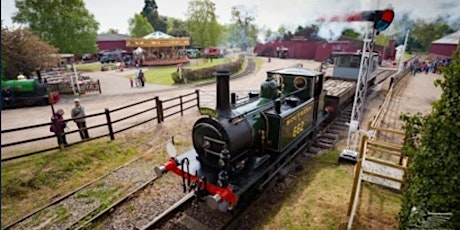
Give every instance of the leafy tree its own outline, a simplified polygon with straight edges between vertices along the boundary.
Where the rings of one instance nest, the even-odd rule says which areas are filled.
[[[119,34],[119,30],[117,29],[111,28],[110,27],[106,33],[109,34]]]
[[[70,53],[78,55],[82,55],[86,53],[96,53],[96,47],[97,32],[100,24],[95,20],[94,15],[89,12],[85,7],[83,0],[69,0],[65,1],[57,0],[38,1],[34,0],[15,0],[15,4],[18,11],[12,18],[15,23],[27,24],[29,29],[36,34],[43,40],[48,42],[55,47],[62,53]]]
[[[143,9],[141,13],[144,17],[146,17],[151,26],[157,30],[164,32],[168,31],[167,30],[167,22],[165,17],[161,17],[158,12],[158,7],[155,1],[156,0],[145,0],[145,4]]]
[[[143,15],[139,14],[136,13],[133,18],[129,18],[129,26],[130,36],[135,38],[139,38],[144,36],[154,31],[154,29]]]
[[[234,32],[239,41],[237,45],[244,51],[251,46],[255,46],[257,39],[258,33],[259,31],[255,23],[255,18],[244,5],[237,5],[237,6],[233,6],[231,11],[232,19],[235,25],[233,33]]]
[[[185,21],[175,18],[170,18],[166,21],[168,22],[166,33],[172,36],[179,37],[189,37],[190,35],[188,31],[187,30],[187,26]]]
[[[218,45],[219,37],[222,32],[222,27],[218,23],[216,18],[215,9],[215,4],[209,0],[191,0],[188,5],[187,18],[187,24],[188,30],[192,38],[192,43],[194,46],[203,47],[214,46]]]
[[[265,42],[268,42],[273,40],[273,37],[274,33],[269,27],[266,31],[265,29]]]
[[[59,61],[57,49],[40,39],[37,35],[26,29],[19,29],[11,30],[2,26],[1,30],[2,60],[2,69],[5,79],[15,79],[19,72],[26,74],[33,72],[36,67],[40,66],[44,68],[51,66],[55,66]]]
[[[426,51],[429,49],[431,42],[442,37],[454,32],[446,22],[441,18],[439,18],[433,22],[426,22],[421,20],[417,20],[411,32],[411,36],[413,37],[414,41],[419,43],[421,47],[420,47],[422,51]]]
[[[351,28],[347,28],[342,31],[342,36],[344,36],[352,38],[357,38],[361,36],[361,33],[358,32]]]
[[[460,178],[458,170],[460,166],[460,155],[458,151],[460,147],[460,57],[458,52],[454,55],[453,64],[441,70],[444,76],[442,80],[437,80],[434,85],[442,87],[443,92],[440,99],[433,104],[431,114],[423,117],[419,114],[414,116],[402,115],[405,124],[404,128],[408,137],[404,147],[404,151],[412,161],[407,172],[404,191],[403,205],[400,214],[400,229],[460,229]],[[434,221],[429,221],[426,216],[427,212],[442,213],[453,213],[447,221],[438,226],[433,226]]]
[[[383,46],[387,46],[389,39],[390,41],[390,36],[386,35],[382,33],[381,33],[375,37],[375,44]]]
[[[284,25],[280,25],[280,26],[277,31],[278,35],[278,38],[283,38],[287,31],[286,27]]]

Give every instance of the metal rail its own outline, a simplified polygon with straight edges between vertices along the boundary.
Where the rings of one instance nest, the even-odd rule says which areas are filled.
[[[82,217],[75,221],[68,227],[65,229],[78,229],[76,230],[82,229],[89,226],[96,221],[101,219],[107,215],[110,211],[117,207],[121,205],[125,202],[131,197],[137,193],[143,190],[157,180],[160,177],[155,177],[141,185],[134,190],[123,197],[91,218],[91,219],[87,221],[81,225],[77,226],[79,222],[80,222],[85,219],[96,211],[100,208],[99,206],[90,211],[87,215],[83,216]]]
[[[85,184],[66,194],[43,206],[22,217],[19,219],[9,224],[5,227],[3,228],[4,230],[9,229],[14,226],[20,223],[34,215],[58,203],[73,195],[82,190],[112,174],[113,173],[118,170],[125,167],[130,164],[140,159],[144,154],[141,155],[114,169],[103,175]]]

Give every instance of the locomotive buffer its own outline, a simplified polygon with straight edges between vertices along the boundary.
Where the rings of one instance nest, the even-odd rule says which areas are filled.
[[[347,136],[346,148],[340,153],[339,160],[342,159],[357,163],[358,157],[358,145],[359,137],[361,132],[359,127],[363,117],[367,90],[368,85],[367,85],[369,74],[369,69],[370,69],[374,45],[374,37],[389,27],[394,17],[394,12],[390,8],[385,10],[367,11],[362,12],[360,16],[362,21],[367,21],[367,24],[365,33],[359,72],[356,89],[351,118],[349,125],[348,138]]]

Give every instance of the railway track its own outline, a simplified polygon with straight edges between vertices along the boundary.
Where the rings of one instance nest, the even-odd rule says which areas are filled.
[[[181,200],[176,203],[152,221],[140,228],[145,230],[150,229],[188,229],[193,230],[200,229],[238,229],[238,218],[246,213],[246,208],[236,210],[232,213],[222,213],[210,210],[203,202],[194,202],[194,197],[192,193],[189,193]],[[297,155],[283,165],[284,168],[289,171],[298,157],[303,155],[303,157],[312,155],[316,155],[333,148],[340,139],[342,135],[347,133],[348,127],[347,122],[349,122],[352,107],[349,105],[334,121],[323,127],[314,140],[307,143],[299,150]],[[244,199],[257,203],[257,197],[248,197]],[[267,186],[274,186],[272,184]]]
[[[182,199],[140,229],[188,229],[192,230],[199,229],[241,229],[239,218],[251,209],[251,206],[240,210],[236,210],[232,213],[222,213],[210,210],[203,202],[193,202],[194,198],[193,194],[190,193]],[[320,128],[318,134],[314,140],[304,144],[292,158],[282,166],[287,170],[281,171],[281,174],[286,174],[294,168],[296,168],[294,162],[305,162],[309,157],[320,154],[325,151],[333,149],[337,143],[346,135],[349,127],[347,123],[350,121],[352,110],[352,104],[348,104],[341,114],[332,121]],[[380,72],[378,82],[368,92],[369,95],[368,100],[370,100],[378,94],[372,90],[386,79],[394,74],[396,71],[388,70]],[[252,204],[256,203],[260,196],[255,196],[247,198]],[[275,183],[271,182],[267,187],[272,187]],[[303,157],[303,161],[298,159]],[[302,167],[302,163],[297,166]]]
[[[135,158],[99,177],[87,183],[64,195],[41,207],[2,228],[5,229],[19,229],[44,228],[46,227],[62,229],[73,229],[87,217],[92,215],[104,206],[104,201],[95,201],[85,195],[94,192],[98,192],[98,189],[103,189],[113,191],[109,188],[114,186],[119,187],[125,185],[126,190],[129,190],[129,183],[130,181],[124,181],[128,183],[110,184],[108,181],[116,179],[118,182],[122,182],[125,178],[118,178],[123,175],[123,171],[130,165],[139,164],[138,171],[146,171],[142,168],[148,163],[141,161],[143,154]],[[153,175],[144,175],[143,178],[152,178],[156,179],[153,173],[149,173]],[[121,194],[114,192],[114,197]],[[149,179],[147,183],[151,183],[153,179]],[[136,172],[136,174],[141,174],[145,172]],[[135,182],[136,183],[142,182],[141,178],[140,180]]]

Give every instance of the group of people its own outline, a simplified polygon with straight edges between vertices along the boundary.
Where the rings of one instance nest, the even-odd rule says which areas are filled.
[[[135,82],[135,87],[144,87],[145,85],[145,80],[146,80],[143,72],[142,69],[141,70],[137,64],[136,67],[137,69],[135,73],[135,77],[134,81],[133,78],[130,78],[130,84],[131,88],[133,88]]]
[[[67,123],[63,117],[65,113],[63,109],[58,109],[51,118],[52,123],[50,127],[50,131],[55,133],[58,140],[59,145],[63,144],[65,146],[69,145],[66,139],[65,129],[68,128]],[[85,113],[84,107],[81,105],[80,101],[77,97],[74,101],[75,107],[71,111],[71,117],[78,127],[80,136],[82,140],[89,139],[88,131],[86,126]]]
[[[435,58],[437,59],[432,60],[428,60],[420,61],[417,59],[412,63],[410,67],[411,73],[412,75],[416,75],[416,73],[421,72],[427,74],[430,72],[437,74],[440,74],[440,68],[448,65],[449,63],[447,59]]]

